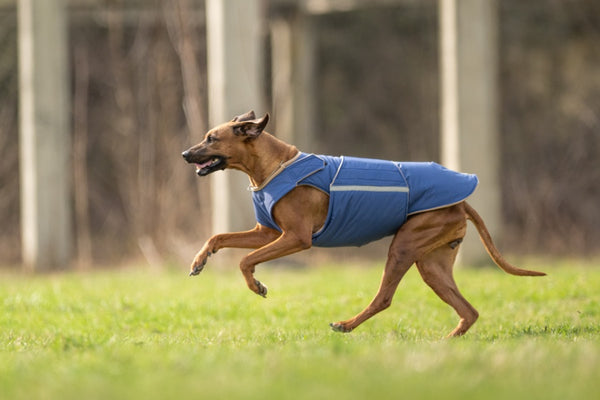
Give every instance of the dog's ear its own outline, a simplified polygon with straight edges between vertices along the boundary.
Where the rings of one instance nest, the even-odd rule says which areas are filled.
[[[244,114],[237,116],[235,116],[231,122],[242,122],[257,119],[253,110],[251,110]]]
[[[258,137],[264,130],[269,120],[269,115],[268,113],[261,118],[248,121],[240,122],[234,124],[233,129],[234,134],[240,136],[245,136],[251,139]]]

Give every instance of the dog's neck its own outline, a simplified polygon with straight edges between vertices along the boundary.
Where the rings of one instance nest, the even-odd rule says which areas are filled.
[[[252,187],[261,187],[271,177],[275,174],[280,167],[298,155],[299,151],[295,146],[288,144],[264,131],[260,136],[248,144],[248,150],[246,159],[241,164],[238,169],[245,173],[249,176]]]

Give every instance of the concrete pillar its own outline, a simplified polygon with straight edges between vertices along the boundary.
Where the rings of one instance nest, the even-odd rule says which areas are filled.
[[[20,125],[20,162],[22,253],[24,265],[31,270],[45,270],[67,267],[72,254],[72,240],[70,144],[67,65],[67,24],[63,0],[18,0]]]
[[[441,104],[441,123],[442,163],[450,168],[464,172],[476,173],[481,181],[476,193],[467,201],[482,215],[493,237],[498,239],[501,226],[501,207],[500,200],[498,131],[497,124],[497,6],[495,0],[439,0],[440,30]],[[466,264],[480,263],[487,259],[483,248],[478,239],[474,229],[470,229],[470,233],[464,243],[462,253],[462,262]]]
[[[315,90],[314,86],[315,54],[315,42],[314,31],[311,18],[305,13],[297,11],[290,14],[277,17],[271,23],[272,79],[274,126],[273,131],[280,138],[299,147],[301,150],[309,152],[314,151],[313,146],[315,127]]]
[[[213,126],[230,120],[235,116],[252,109],[259,115],[265,112],[262,80],[263,34],[262,30],[264,26],[262,4],[262,0],[206,0],[208,78],[209,124]],[[250,182],[245,175],[236,171],[226,171],[212,174],[213,231],[216,233],[251,229],[256,224],[251,202],[251,195],[247,188]]]

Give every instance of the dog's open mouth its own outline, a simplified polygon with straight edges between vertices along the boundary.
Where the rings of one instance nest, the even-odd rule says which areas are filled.
[[[199,163],[195,163],[196,167],[196,173],[200,176],[204,176],[216,171],[219,170],[225,169],[226,165],[225,164],[225,159],[220,156],[212,156],[205,161]]]

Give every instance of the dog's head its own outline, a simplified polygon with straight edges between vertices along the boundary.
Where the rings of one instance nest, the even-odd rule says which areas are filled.
[[[257,119],[253,110],[234,118],[229,122],[220,125],[210,130],[205,136],[202,142],[190,148],[182,153],[183,158],[189,163],[195,164],[197,174],[201,176],[205,176],[213,172],[229,168],[234,168],[239,169],[248,155],[247,146],[259,137],[268,123],[269,115],[267,114],[261,118]]]

